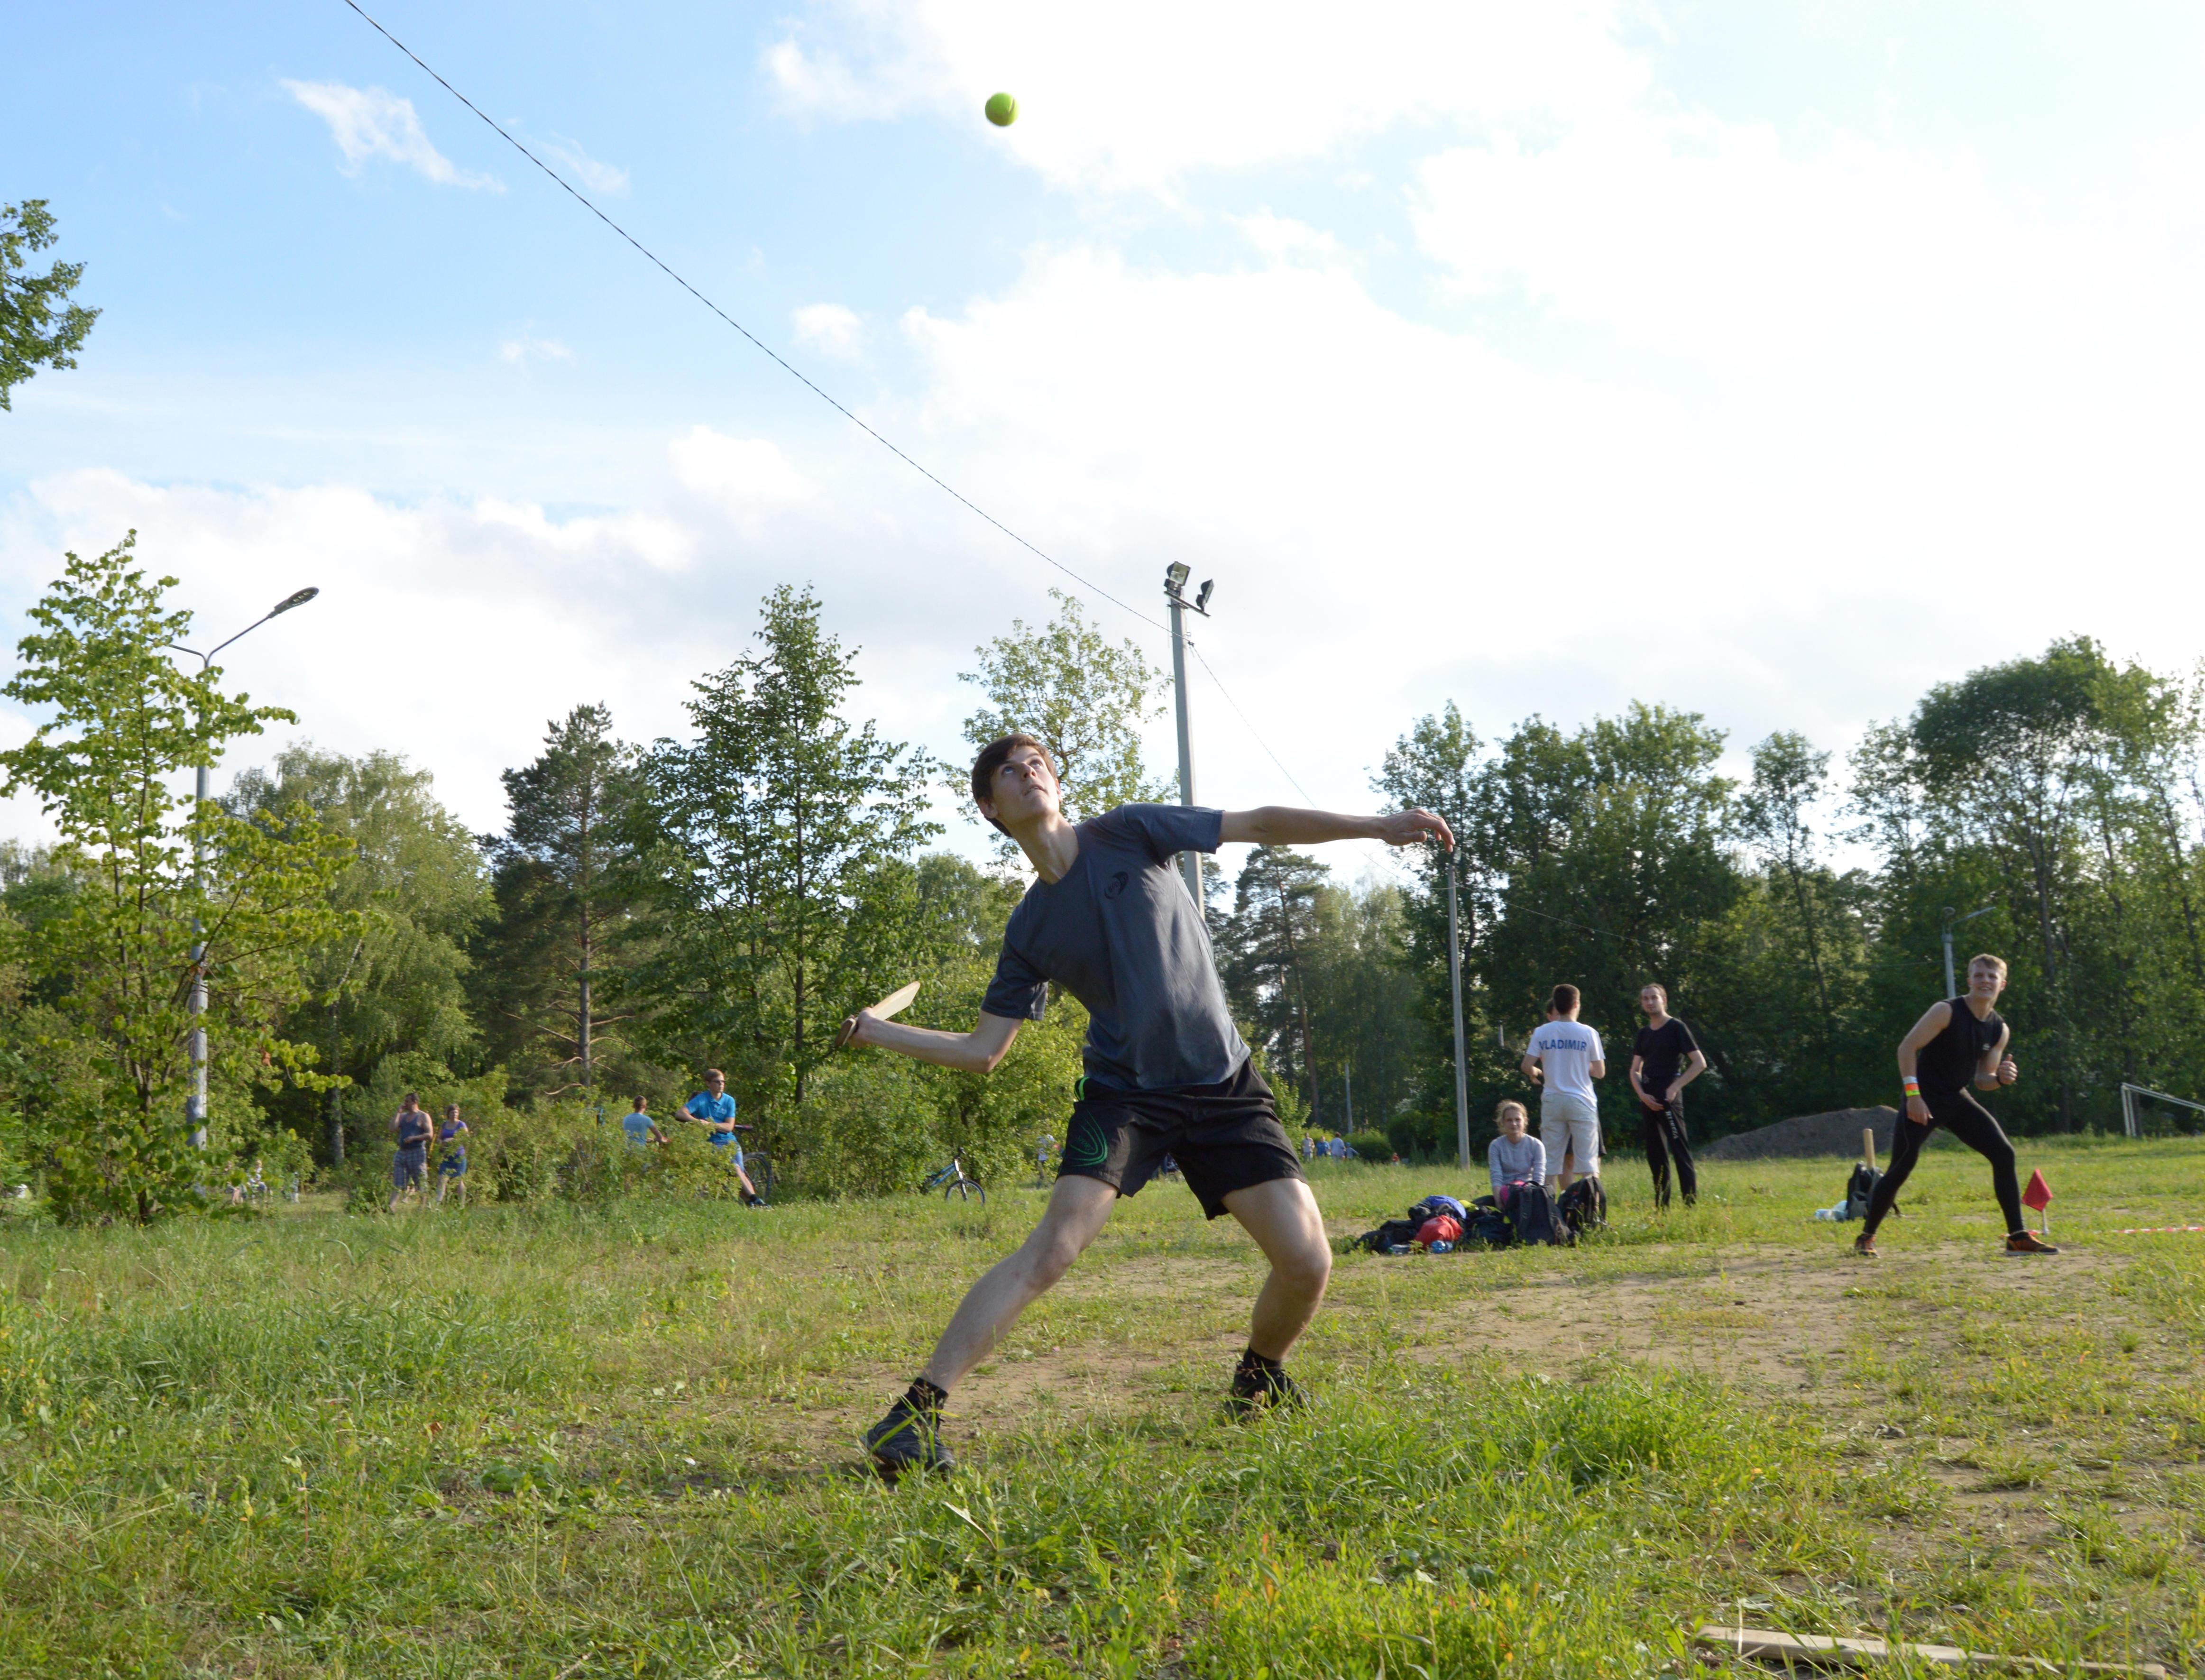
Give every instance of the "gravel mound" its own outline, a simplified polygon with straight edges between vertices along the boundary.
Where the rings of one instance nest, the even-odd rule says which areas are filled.
[[[1875,1128],[1879,1166],[1887,1162],[1899,1113],[1888,1105],[1839,1110],[1786,1119],[1750,1131],[1726,1136],[1695,1152],[1702,1159],[1732,1161],[1826,1157],[1859,1158],[1863,1128]]]

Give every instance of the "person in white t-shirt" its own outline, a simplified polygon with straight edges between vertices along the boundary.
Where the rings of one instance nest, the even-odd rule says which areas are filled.
[[[1598,1177],[1600,1163],[1600,1130],[1593,1081],[1605,1077],[1604,1050],[1597,1031],[1577,1020],[1581,998],[1577,987],[1564,982],[1553,988],[1545,1023],[1531,1033],[1522,1063],[1523,1074],[1542,1089],[1541,1135],[1549,1170],[1548,1187],[1557,1192],[1566,1189],[1572,1177]],[[1573,1157],[1575,1173],[1562,1170],[1566,1152]]]

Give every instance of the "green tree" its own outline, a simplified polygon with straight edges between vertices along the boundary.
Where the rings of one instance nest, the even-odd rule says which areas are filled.
[[[1328,1106],[1322,1099],[1316,1068],[1317,1047],[1311,1020],[1310,964],[1316,954],[1319,901],[1329,878],[1327,867],[1302,853],[1278,846],[1253,847],[1237,879],[1234,909],[1224,929],[1223,976],[1238,1017],[1252,1024],[1274,1066],[1299,1081],[1313,1120],[1321,1123]]]
[[[496,921],[486,933],[484,1001],[493,1034],[511,1064],[545,1095],[596,1086],[608,1054],[617,1059],[627,1046],[623,1036],[605,1035],[629,1019],[623,1009],[607,1014],[608,998],[618,998],[626,956],[634,955],[635,912],[640,886],[636,870],[637,828],[631,812],[638,786],[638,754],[613,736],[611,713],[602,705],[582,705],[548,727],[544,750],[530,765],[503,773],[509,813],[506,831],[483,842],[495,866]]]
[[[915,854],[941,828],[927,816],[929,781],[939,769],[915,750],[882,739],[874,723],[853,724],[843,711],[858,680],[854,655],[823,630],[817,597],[784,585],[765,598],[756,648],[698,684],[688,709],[698,733],[689,741],[660,741],[642,764],[656,947],[637,965],[634,986],[651,1007],[650,1044],[666,1060],[719,1060],[771,1130],[780,1105],[800,1111],[809,1077],[827,1053],[838,1020],[894,985],[911,959],[905,937],[920,904]]]
[[[279,1024],[309,991],[306,953],[343,929],[327,895],[345,860],[345,846],[301,810],[248,820],[170,791],[181,771],[217,762],[228,743],[293,715],[223,691],[220,668],[182,673],[166,653],[189,633],[190,614],[164,607],[169,578],[151,582],[131,562],[135,534],[92,561],[68,554],[64,573],[28,614],[36,627],[18,644],[19,668],[4,693],[47,715],[25,744],[0,756],[7,794],[33,791],[59,834],[52,861],[78,885],[62,906],[23,937],[19,951],[28,970],[56,987],[51,1055],[78,1071],[55,1091],[48,1116],[49,1195],[67,1218],[122,1215],[145,1223],[174,1209],[209,1165],[188,1143],[182,1112],[194,977],[205,975],[214,1065],[226,1091],[290,1077],[311,1083],[312,1047],[282,1036]],[[258,1120],[257,1113],[219,1117],[234,1137]]]
[[[1042,740],[1059,769],[1066,815],[1077,822],[1126,804],[1171,798],[1168,785],[1150,779],[1142,766],[1140,734],[1144,726],[1163,714],[1155,697],[1163,677],[1132,640],[1114,644],[1087,621],[1079,599],[1050,591],[1059,609],[1049,624],[1036,629],[1014,618],[1011,632],[975,650],[981,667],[960,677],[982,689],[987,702],[966,720],[964,734],[976,750],[1007,734],[1021,730]],[[966,784],[955,782],[952,787],[971,810]]]
[[[2032,1075],[2002,1101],[2023,1126],[2046,1121],[2071,1131],[2087,1117],[2110,1121],[2122,1077],[2205,1078],[2184,1025],[2205,1019],[2205,988],[2191,929],[2197,905],[2194,832],[2197,707],[2192,692],[2139,666],[2117,664],[2089,638],[2073,638],[1933,688],[1905,722],[1872,730],[1857,757],[1853,801],[1885,857],[1879,907],[1880,1036],[1890,1036],[1935,994],[1939,927],[1946,911],[1988,905],[1995,913],[1972,925],[1970,941],[1998,949],[2012,964],[2006,1013]]]
[[[467,829],[435,798],[431,774],[385,751],[354,757],[300,744],[279,754],[272,773],[255,768],[241,774],[223,804],[235,815],[303,808],[346,848],[347,862],[330,887],[330,905],[345,916],[346,929],[307,954],[312,996],[294,1012],[287,1030],[318,1045],[324,1074],[335,1081],[322,1100],[319,1125],[330,1160],[342,1162],[345,1154],[343,1087],[364,1085],[385,1057],[406,1052],[439,1066],[468,1065],[482,1042],[469,1007],[467,941],[487,907],[483,861]],[[309,1092],[279,1100],[275,1110],[294,1129],[310,1136],[318,1129]]]
[[[31,377],[41,364],[57,369],[76,366],[75,356],[100,312],[68,300],[83,272],[85,264],[56,262],[44,276],[24,275],[26,258],[56,243],[55,222],[44,199],[29,199],[15,205],[0,205],[0,411],[10,409],[12,388]]]

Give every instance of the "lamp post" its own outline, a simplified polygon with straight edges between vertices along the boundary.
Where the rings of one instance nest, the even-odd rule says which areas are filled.
[[[203,1021],[206,1003],[204,939],[196,937],[192,949],[193,983],[187,1006],[192,1024],[188,1045],[193,1081],[187,1099],[187,1120],[193,1148],[206,1146],[207,1095],[207,1042]],[[215,656],[263,623],[313,600],[320,593],[318,587],[306,587],[294,592],[244,629],[204,654],[179,644],[168,644],[172,650],[201,659],[203,677]],[[203,761],[196,769],[193,847],[195,886],[204,888],[203,854],[198,816],[209,799],[209,766]],[[203,926],[194,918],[194,936],[203,935]]]
[[[1471,1165],[1471,1147],[1467,1097],[1465,1031],[1462,998],[1459,925],[1458,905],[1458,864],[1452,854],[1448,858],[1449,959],[1454,1053],[1456,1110],[1459,1170],[1468,1172]]]
[[[1182,806],[1194,805],[1195,798],[1187,689],[1184,614],[1188,609],[1207,617],[1207,604],[1215,580],[1204,580],[1193,601],[1186,600],[1182,592],[1191,576],[1191,568],[1181,562],[1168,566],[1164,590],[1168,608],[1173,652],[1180,790]],[[1199,854],[1192,852],[1181,853],[1180,860],[1186,883],[1198,909],[1204,909]]]
[[[1945,988],[1944,996],[1948,999],[1957,995],[1953,953],[1953,935],[1957,926],[1990,912],[1994,906],[1986,906],[1956,918],[1954,908],[1947,905],[1942,911],[1941,940]]]

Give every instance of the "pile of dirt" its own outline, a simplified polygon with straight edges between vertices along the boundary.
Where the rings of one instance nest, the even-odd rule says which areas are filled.
[[[1859,1158],[1863,1129],[1874,1127],[1879,1165],[1888,1161],[1898,1112],[1888,1105],[1839,1110],[1792,1118],[1750,1131],[1725,1136],[1694,1153],[1702,1159],[1736,1161],[1823,1157]]]

